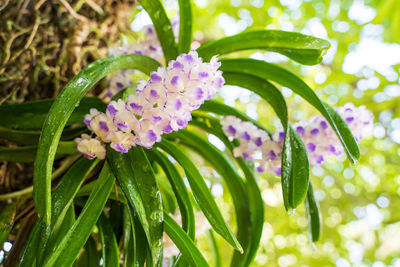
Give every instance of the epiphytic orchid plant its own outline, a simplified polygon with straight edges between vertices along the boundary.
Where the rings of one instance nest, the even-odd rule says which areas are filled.
[[[371,125],[372,115],[364,108],[351,105],[335,109],[322,102],[308,85],[294,74],[283,68],[265,61],[245,58],[224,58],[224,55],[243,50],[266,50],[280,53],[301,64],[308,65],[318,64],[330,45],[327,41],[298,33],[273,30],[250,31],[202,44],[197,50],[190,50],[192,39],[192,14],[190,1],[179,0],[180,23],[171,23],[159,0],[140,0],[141,5],[151,17],[154,25],[145,28],[147,39],[136,44],[110,49],[112,56],[91,64],[72,79],[56,99],[1,106],[2,122],[1,137],[26,146],[17,148],[2,148],[0,155],[2,160],[22,162],[35,161],[33,193],[35,208],[38,216],[20,259],[20,266],[68,266],[101,259],[105,266],[156,266],[210,266],[201,251],[196,246],[196,233],[203,232],[205,223],[229,243],[233,250],[231,266],[249,266],[255,257],[261,238],[264,220],[263,203],[257,181],[257,172],[268,172],[281,176],[285,210],[292,211],[304,202],[306,207],[311,241],[316,242],[320,235],[320,218],[309,175],[309,165],[321,165],[327,157],[346,153],[351,162],[356,162],[360,155],[358,145],[363,129]],[[283,127],[272,133],[261,124],[240,111],[212,99],[224,84],[240,86],[256,93],[272,107]],[[184,148],[189,148],[203,157],[225,181],[232,198],[235,214],[237,230],[235,234],[227,224],[200,172]],[[285,100],[280,90],[272,82],[292,89],[322,114],[307,121],[291,125]],[[100,80],[110,73],[116,73],[110,80],[110,88],[102,94],[111,101],[106,105],[98,98],[85,97],[86,93]],[[135,94],[125,88],[131,86],[134,69],[150,76],[148,81],[138,81]],[[225,153],[219,150],[204,137],[208,133],[216,136],[227,146]],[[0,234],[3,243],[12,228],[12,218]],[[15,206],[13,201],[1,214],[1,218],[9,218]],[[53,174],[54,159],[65,159],[63,165]],[[63,175],[52,191],[52,179],[57,177]],[[10,193],[1,198],[19,198],[20,194]],[[91,236],[95,228],[101,238],[96,240]],[[101,244],[101,256],[97,249],[96,242]],[[191,187],[184,183],[183,173]],[[162,66],[163,56],[167,64]]]

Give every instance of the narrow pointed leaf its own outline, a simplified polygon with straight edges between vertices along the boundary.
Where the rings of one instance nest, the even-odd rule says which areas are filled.
[[[42,100],[29,101],[17,104],[1,105],[0,108],[0,126],[12,129],[27,130],[37,130],[41,129],[48,113],[55,99],[46,99]],[[95,108],[100,110],[105,108],[105,104],[98,98],[90,97],[86,97],[81,100],[79,104],[68,119],[66,125],[77,123],[82,123],[82,119],[85,114],[89,113],[90,108]]]
[[[159,40],[163,50],[166,62],[176,58],[178,55],[178,50],[173,31],[172,30],[172,26],[170,21],[163,6],[159,0],[139,0],[139,2],[149,15],[153,23]]]
[[[90,236],[84,247],[84,251],[83,252],[78,259],[74,264],[73,267],[98,267],[100,262],[100,255],[97,250],[95,241]]]
[[[179,35],[178,48],[179,54],[184,53],[188,53],[190,50],[192,39],[192,26],[193,20],[192,13],[191,0],[179,0],[179,17],[180,21],[179,30]]]
[[[68,232],[46,257],[42,266],[46,267],[55,266],[70,266],[78,256],[80,251],[85,244],[103,209],[113,187],[115,179],[110,170],[107,164],[105,164],[101,172],[96,185],[92,192],[83,209],[76,221]]]
[[[190,265],[194,267],[198,266],[199,267],[204,267],[209,266],[207,262],[199,250],[191,239],[184,231],[169,215],[165,213],[164,216],[164,223],[165,231],[181,252],[183,257]]]
[[[108,267],[119,267],[119,253],[118,246],[115,234],[112,226],[109,220],[108,220],[104,214],[100,216],[98,224],[99,228],[100,235],[102,247],[103,266]]]
[[[37,145],[32,146],[14,147],[0,147],[0,160],[12,162],[34,162],[37,154]],[[58,143],[58,147],[56,153],[55,158],[59,158],[66,155],[77,154],[76,147],[76,143],[72,141],[69,142],[62,141]]]
[[[154,157],[165,173],[171,185],[178,202],[179,207],[182,219],[182,227],[191,239],[194,240],[195,236],[195,219],[193,209],[190,198],[189,194],[181,176],[176,168],[168,158],[160,152],[154,149],[152,152]]]
[[[217,55],[222,55],[242,50],[250,50],[259,49],[277,52],[288,57],[301,64],[308,65],[314,65],[320,63],[322,60],[322,56],[330,46],[329,42],[325,40],[295,32],[289,32],[277,30],[258,30],[240,33],[232,36],[213,41],[208,42],[199,47],[197,50],[200,56],[207,60],[211,59],[212,56]]]
[[[311,242],[316,242],[319,240],[321,231],[321,222],[319,210],[317,201],[315,199],[312,185],[310,180],[310,183],[308,189],[307,197],[305,200],[305,205],[307,214],[308,222],[308,228]]]
[[[298,77],[285,69],[273,64],[262,61],[250,59],[228,59],[226,60],[221,60],[222,65],[221,70],[225,72],[230,72],[247,74],[259,77],[260,78],[276,82],[291,89],[296,93],[302,97],[317,109],[327,120],[336,133],[344,148],[351,162],[355,163],[359,157],[360,153],[358,145],[350,130],[344,120],[331,108],[320,100],[313,90],[303,81]]]
[[[230,244],[236,249],[240,251],[244,251],[241,246],[234,236],[224,220],[220,211],[203,178],[194,164],[186,154],[182,152],[179,148],[170,142],[164,139],[159,143],[156,144],[173,157],[182,167],[184,169],[194,195],[201,209],[213,228]]]
[[[58,145],[63,129],[74,110],[91,87],[101,79],[111,72],[121,69],[128,68],[137,69],[148,74],[159,66],[158,62],[148,57],[140,55],[121,55],[108,58],[94,62],[75,76],[66,86],[53,103],[44,123],[36,157],[34,173],[34,197],[35,207],[39,217],[43,217],[43,220],[46,225],[50,225],[51,215],[51,175],[53,163]]]
[[[36,256],[41,252],[37,251],[39,250],[39,246],[41,230],[41,226],[43,223],[41,219],[37,220],[29,236],[24,248],[21,258],[19,262],[18,267],[30,267],[35,266],[36,258]]]
[[[12,228],[15,214],[16,210],[16,202],[11,202],[11,203],[5,206],[0,212],[0,245],[2,246],[5,241],[7,241],[7,239],[8,235]]]
[[[112,170],[123,190],[126,198],[134,209],[144,230],[151,252],[152,262],[156,267],[160,260],[160,256],[162,252],[162,227],[163,217],[161,199],[161,195],[150,163],[142,147],[135,147],[125,154],[109,149],[107,158]]]

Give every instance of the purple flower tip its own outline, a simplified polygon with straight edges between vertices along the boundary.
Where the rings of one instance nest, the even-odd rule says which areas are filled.
[[[151,97],[155,98],[155,99],[159,98],[159,96],[156,90],[152,89],[151,91],[150,89],[150,93]]]
[[[309,143],[307,144],[307,148],[310,152],[314,152],[316,149],[316,145],[313,143]]]
[[[299,125],[296,129],[296,132],[299,134],[304,134],[305,130],[304,127],[300,126]]]
[[[149,48],[151,51],[156,51],[156,48],[154,46],[150,45]]]
[[[130,103],[130,107],[131,106],[133,110],[140,110],[144,107],[143,106],[135,103]]]
[[[189,63],[193,62],[194,60],[192,56],[188,54],[186,55],[185,56],[185,60]]]
[[[243,138],[248,141],[251,139],[251,138],[247,131],[246,130],[243,134]]]
[[[260,166],[258,167],[257,168],[257,172],[262,173],[266,170],[261,166]]]
[[[311,134],[314,135],[316,135],[320,133],[320,130],[317,128],[313,128],[315,129],[311,130]]]
[[[228,126],[228,131],[233,134],[237,133],[236,132],[236,129],[231,125]]]
[[[346,120],[347,123],[349,123],[353,121],[354,119],[354,117],[347,117]]]
[[[176,60],[173,64],[173,67],[176,68],[182,68],[185,66],[183,64],[177,61]]]
[[[268,157],[269,156],[271,160],[273,160],[277,159],[277,157],[276,153],[272,150],[271,149],[268,153]]]
[[[256,138],[255,143],[257,146],[261,146],[262,144],[262,139],[263,138],[260,137]]]
[[[107,111],[109,112],[111,116],[115,116],[117,114],[118,110],[112,105],[108,105],[107,107]]]
[[[178,76],[174,76],[171,80],[171,85],[172,85],[176,86],[180,77]]]
[[[90,120],[84,119],[84,124],[88,127],[90,127]]]
[[[120,82],[116,82],[116,86],[120,89],[121,89],[125,86]]]
[[[152,115],[153,120],[157,122],[161,121],[163,119],[161,118],[163,117],[159,116]]]
[[[115,150],[122,153],[126,153],[130,150],[128,149],[123,147],[123,145],[122,147],[120,143],[116,143],[115,146]]]
[[[249,160],[250,158],[249,154],[245,152],[242,153],[242,158],[245,160]]]
[[[158,73],[152,72],[150,76],[151,76],[151,81],[154,82],[159,82],[163,79],[157,74]]]
[[[198,74],[200,78],[207,78],[209,76],[207,72],[199,72]]]
[[[147,135],[148,139],[152,142],[155,142],[157,139],[157,135],[153,130],[149,130],[147,133]]]
[[[182,104],[181,100],[178,99],[175,103],[175,108],[176,110],[180,110],[182,106]]]
[[[323,129],[325,129],[329,126],[328,125],[326,121],[322,121],[321,120],[320,125]]]
[[[99,123],[100,129],[106,132],[110,131],[109,130],[107,123],[104,121],[100,121]]]
[[[166,133],[171,133],[173,130],[170,124],[169,124],[163,128],[163,132]]]
[[[279,134],[279,138],[282,139],[286,138],[285,137],[285,132],[280,132]]]
[[[336,147],[335,149],[334,144],[333,146],[332,144],[328,146],[328,150],[331,152],[336,152]]]
[[[197,97],[196,95],[197,100],[198,100],[202,99],[204,95],[204,91],[199,87],[196,89],[197,93]]]

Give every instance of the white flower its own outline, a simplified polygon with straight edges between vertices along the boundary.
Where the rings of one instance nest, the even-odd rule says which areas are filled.
[[[101,159],[101,160],[105,158],[106,154],[106,150],[105,148],[99,140],[94,138],[90,138],[90,136],[86,134],[82,134],[81,138],[77,138],[74,140],[77,144],[77,150],[85,156],[86,158],[91,159],[97,158]]]

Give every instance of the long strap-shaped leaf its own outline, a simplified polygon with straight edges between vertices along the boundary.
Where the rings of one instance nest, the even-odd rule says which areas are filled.
[[[142,147],[135,147],[125,154],[109,149],[107,158],[112,170],[123,190],[126,198],[134,209],[144,230],[151,251],[152,263],[157,267],[160,260],[160,256],[162,252],[162,233],[163,213],[161,201],[161,195],[150,163]],[[135,227],[139,227],[137,224]]]
[[[248,197],[245,190],[243,181],[226,155],[220,151],[199,135],[191,131],[186,130],[182,130],[173,135],[168,135],[171,137],[176,137],[176,140],[195,149],[203,158],[210,162],[215,169],[221,176],[224,180],[231,194],[236,214],[237,228],[237,236],[238,240],[242,246],[244,251],[246,251],[251,233],[251,217],[249,208]]]
[[[258,49],[267,50],[280,53],[304,65],[314,65],[320,63],[322,60],[322,56],[331,45],[328,41],[299,33],[276,30],[258,30],[241,33],[228,37],[213,41],[208,42],[204,44],[197,49],[199,56],[203,57],[205,60],[209,60],[213,55],[222,55],[241,50]]]
[[[307,197],[305,200],[305,205],[307,214],[308,222],[308,228],[311,242],[317,242],[319,239],[321,231],[320,215],[318,205],[316,200],[315,199],[312,185],[310,179],[310,183],[308,188]]]
[[[92,237],[89,237],[89,238],[84,247],[84,250],[74,264],[73,267],[98,267],[99,265],[100,259],[100,255],[97,250],[96,243]]]
[[[149,15],[153,23],[159,40],[163,50],[164,56],[167,63],[170,60],[175,59],[178,55],[178,50],[171,24],[170,20],[169,20],[164,8],[162,5],[160,0],[139,0],[139,2]]]
[[[229,59],[225,60],[221,60],[222,65],[220,70],[228,72],[243,73],[259,77],[268,80],[276,82],[291,89],[302,97],[317,109],[328,121],[342,143],[347,154],[351,162],[355,163],[360,155],[359,147],[356,141],[346,123],[334,110],[320,100],[313,90],[303,81],[298,77],[285,69],[273,64],[258,60],[248,59]]]
[[[231,266],[249,266],[255,256],[259,246],[261,238],[264,220],[264,205],[254,172],[242,158],[235,158],[243,172],[246,179],[245,185],[249,198],[250,210],[252,218],[251,223],[251,231],[248,246],[243,256],[234,253],[231,263]],[[223,141],[227,148],[233,153],[234,146],[228,139],[223,132],[220,124],[218,120],[214,118],[206,117],[204,121],[200,121],[204,118],[197,118],[191,121],[191,124],[217,136],[222,141]]]
[[[168,158],[159,151],[153,149],[152,151],[155,158],[157,162],[162,168],[166,175],[171,185],[175,195],[178,201],[179,208],[181,213],[182,221],[182,227],[193,241],[195,237],[195,219],[193,209],[190,198],[189,194],[181,176],[176,168]]]
[[[0,160],[12,162],[31,162],[35,161],[35,155],[37,158],[37,146],[33,145],[34,146],[14,147],[0,147]],[[65,155],[77,154],[76,148],[76,144],[77,143],[73,142],[62,141],[58,143],[58,149],[57,147],[55,158],[59,158]]]
[[[159,143],[157,145],[173,157],[183,168],[186,174],[193,193],[201,209],[213,228],[218,233],[230,244],[236,249],[242,252],[243,250],[241,246],[234,236],[224,220],[220,211],[203,178],[194,164],[187,155],[180,150],[177,146],[164,139]]]
[[[17,104],[3,105],[0,106],[0,125],[11,129],[28,130],[37,130],[41,129],[48,113],[55,100],[53,99],[46,99],[42,100],[38,100],[25,102]],[[105,105],[99,98],[89,97],[84,97],[81,101],[68,120],[66,125],[82,122],[82,117],[89,112],[89,108],[104,109]]]
[[[43,217],[43,220],[46,225],[50,225],[51,215],[51,175],[53,162],[62,131],[73,111],[90,88],[101,79],[108,74],[114,71],[125,68],[130,68],[137,69],[148,74],[159,66],[158,62],[148,57],[140,55],[121,55],[108,58],[94,62],[74,77],[66,86],[54,102],[48,114],[44,123],[37,153],[34,172],[34,195],[35,207],[39,217]]]
[[[80,251],[86,242],[103,209],[113,187],[116,178],[111,173],[107,163],[105,164],[97,181],[97,185],[93,190],[81,213],[76,221],[68,232],[58,244],[57,248],[47,255],[42,266],[50,267],[51,266],[71,266],[74,261],[78,256]]]
[[[207,262],[199,250],[191,239],[175,221],[166,213],[164,213],[164,221],[165,231],[178,248],[182,254],[184,258],[191,266],[196,267],[205,267],[209,266]]]
[[[283,126],[285,133],[282,156],[282,184],[284,203],[287,210],[291,210],[295,208],[303,202],[306,196],[309,178],[309,164],[306,150],[302,142],[294,130],[290,127],[287,106],[283,96],[277,88],[265,80],[246,74],[225,72],[224,76],[228,84],[237,85],[248,89],[258,94],[270,104],[279,118]]]
[[[102,248],[102,254],[104,263],[103,266],[108,267],[119,267],[119,253],[118,246],[115,234],[112,226],[109,220],[102,214],[99,219],[98,224],[100,233]]]
[[[2,209],[0,213],[0,244],[2,244],[6,241],[9,233],[11,231],[16,210],[16,202],[11,202],[11,203],[2,208]]]
[[[192,28],[193,20],[192,13],[191,0],[179,0],[179,17],[180,21],[179,30],[179,35],[178,50],[180,54],[189,52],[192,40]]]

